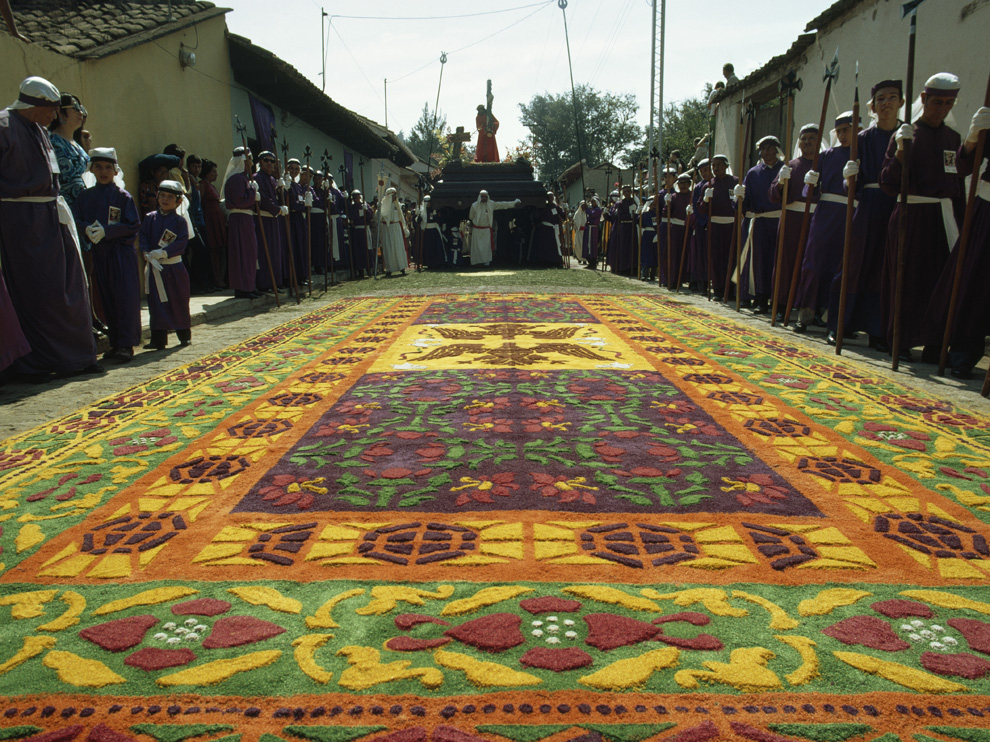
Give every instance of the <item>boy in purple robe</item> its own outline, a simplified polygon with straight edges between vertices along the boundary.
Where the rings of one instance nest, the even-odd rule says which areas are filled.
[[[758,141],[756,147],[762,160],[748,171],[743,179],[744,211],[749,224],[742,252],[743,269],[738,288],[742,293],[742,299],[753,299],[753,314],[764,314],[768,312],[772,289],[773,264],[775,259],[780,210],[770,199],[770,188],[783,164],[779,154],[782,147],[775,136],[765,136]]]
[[[351,192],[351,198],[347,205],[347,212],[350,229],[349,242],[350,246],[349,265],[351,279],[370,277],[374,260],[374,256],[370,229],[373,217],[373,213],[370,206],[364,202],[363,196],[358,189]]]
[[[328,175],[329,184],[327,196],[327,201],[330,218],[330,224],[333,260],[336,268],[347,267],[344,262],[349,254],[348,230],[347,225],[347,198],[343,191],[338,188],[333,177]]]
[[[687,264],[689,279],[692,290],[697,291],[704,291],[708,278],[707,253],[707,238],[708,220],[707,209],[703,199],[707,184],[712,179],[712,169],[710,160],[706,158],[699,162],[697,166],[697,172],[701,179],[693,188],[692,194],[691,213],[693,217],[693,234],[689,248],[689,255]]]
[[[303,170],[299,161],[291,158],[287,164],[287,186],[285,190],[290,222],[290,232],[292,239],[292,256],[297,282],[304,286],[310,279],[310,247],[306,215],[307,203],[310,207],[313,202],[309,180],[311,175]]]
[[[253,165],[251,152],[242,146],[233,150],[233,155],[227,167],[221,191],[228,214],[227,234],[228,244],[228,282],[236,298],[258,298],[262,295],[256,290],[259,259],[256,204],[261,202],[256,182],[249,176]]]
[[[586,268],[597,269],[599,258],[600,232],[600,225],[602,214],[602,209],[597,196],[593,196],[587,201],[582,203],[580,208],[584,209],[586,216],[582,239],[582,258],[587,261]]]
[[[815,211],[811,219],[807,241],[798,281],[794,306],[799,310],[794,332],[804,333],[819,312],[827,307],[831,285],[835,274],[840,271],[844,245],[847,204],[847,187],[843,172],[850,155],[849,145],[852,137],[852,111],[848,111],[835,118],[835,130],[838,146],[829,148],[820,155],[818,177],[819,196]]]
[[[670,221],[670,242],[666,244],[666,233],[664,237],[666,248],[660,255],[660,269],[665,278],[665,283],[670,290],[676,290],[680,287],[677,284],[680,277],[682,260],[686,259],[684,247],[685,235],[689,219],[688,209],[691,204],[692,176],[683,172],[676,178],[676,192],[664,194],[664,219]]]
[[[990,167],[983,172],[978,184],[970,233],[957,298],[948,358],[952,376],[959,379],[971,379],[974,367],[984,355],[987,336],[990,332],[990,293],[986,290],[990,282]],[[936,288],[927,312],[926,322],[930,344],[940,346],[943,340],[959,252],[957,241]],[[980,133],[990,129],[990,107],[981,107],[974,115],[966,138],[956,154],[960,172],[979,173],[979,164],[975,162],[975,150]],[[990,149],[984,149],[984,161],[990,159]]]
[[[183,186],[179,181],[165,180],[159,184],[158,209],[145,216],[139,232],[139,246],[146,264],[145,272],[148,289],[148,303],[151,335],[150,341],[144,348],[150,350],[162,350],[167,346],[168,332],[175,332],[182,348],[191,343],[191,326],[189,309],[190,277],[181,259],[190,239],[186,220],[176,211],[183,197]]]
[[[60,93],[50,82],[39,77],[30,77],[21,82],[18,99],[0,114],[0,257],[7,293],[30,351],[12,361],[11,370],[36,382],[46,382],[52,373],[103,373],[103,368],[97,362],[92,327],[92,310],[71,213],[59,196],[58,174],[52,171],[56,158],[45,128],[58,114]],[[9,318],[2,325],[14,327]]]
[[[783,314],[789,294],[794,265],[796,260],[808,190],[816,191],[817,177],[811,177],[814,182],[810,183],[805,179],[812,167],[814,153],[819,145],[818,124],[810,123],[801,128],[798,143],[800,156],[781,167],[771,186],[768,194],[771,201],[778,205],[782,203],[784,181],[790,180],[785,208],[788,212],[784,224],[783,247],[779,264],[775,264],[771,292],[779,284],[778,305],[778,313]],[[812,196],[811,212],[814,213],[817,191]],[[778,238],[781,227],[778,223]]]
[[[134,349],[141,341],[140,286],[134,240],[140,226],[138,211],[131,195],[114,181],[119,170],[115,148],[97,148],[89,152],[90,169],[97,181],[94,186],[81,192],[75,201],[74,212],[78,232],[85,235],[92,247],[94,282],[102,304],[110,347],[102,359],[126,363],[133,359]]]
[[[708,227],[711,234],[711,261],[713,297],[720,299],[724,296],[725,282],[730,262],[730,251],[732,244],[733,227],[735,220],[734,189],[738,183],[736,176],[728,175],[728,156],[717,153],[711,160],[713,178],[707,183],[703,198],[705,215],[709,216],[709,205],[712,209]],[[707,261],[707,243],[705,247]]]
[[[262,240],[261,229],[263,229],[268,248],[268,258],[263,252],[259,254],[259,264],[256,277],[256,285],[261,291],[270,292],[282,286],[284,282],[283,266],[286,262],[285,255],[286,251],[283,239],[284,229],[277,219],[283,213],[276,187],[275,173],[277,165],[274,154],[267,151],[259,154],[259,170],[252,176],[260,195],[261,226],[258,228],[257,241],[260,246]],[[275,286],[272,286],[272,274],[274,274]],[[270,257],[272,272],[267,264]]]
[[[328,194],[322,171],[317,170],[313,173],[312,196],[312,204],[310,212],[312,236],[312,260],[314,272],[319,275],[325,274],[328,269],[328,250],[330,246],[328,239]]]
[[[958,160],[957,154],[961,141],[960,134],[943,123],[955,102],[960,87],[958,77],[949,73],[940,73],[929,78],[921,95],[923,113],[915,124],[903,124],[891,140],[880,176],[880,186],[890,195],[897,196],[900,191],[904,139],[912,139],[904,247],[903,293],[900,308],[894,307],[898,241],[900,230],[900,203],[895,208],[890,218],[884,262],[882,292],[888,340],[892,339],[895,316],[899,311],[901,322],[901,359],[911,360],[910,348],[925,343],[923,321],[925,312],[958,234],[955,212],[961,206],[963,166]],[[937,363],[938,348],[930,348],[922,359]]]
[[[877,118],[874,124],[858,133],[858,162],[848,162],[845,169],[847,177],[855,173],[858,205],[853,216],[853,232],[848,269],[845,331],[849,334],[859,329],[869,334],[869,347],[884,352],[888,351],[882,308],[881,291],[883,259],[890,216],[896,204],[895,197],[883,191],[878,182],[890,140],[899,124],[898,116],[904,105],[901,80],[883,80],[872,87],[869,108]],[[841,294],[842,265],[833,280],[830,294],[827,343],[835,344]]]
[[[631,274],[634,268],[636,239],[636,224],[637,204],[632,195],[632,187],[628,185],[622,185],[622,198],[610,208],[607,219],[611,224],[611,232],[606,260],[613,273],[625,275]]]

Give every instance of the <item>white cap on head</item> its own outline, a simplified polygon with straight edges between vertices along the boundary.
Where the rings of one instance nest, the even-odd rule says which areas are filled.
[[[757,151],[761,151],[766,146],[773,146],[780,150],[781,146],[778,138],[772,135],[767,135],[759,140],[756,144]]]
[[[12,109],[19,110],[35,107],[58,107],[61,99],[61,93],[52,83],[41,77],[31,76],[22,81],[19,87],[19,95],[17,100],[8,107]]]
[[[958,93],[961,87],[959,78],[954,74],[945,72],[941,72],[934,75],[927,80],[924,88],[924,92],[929,95],[936,95],[944,97],[955,97]]]
[[[397,192],[395,188],[394,187],[390,187],[386,189],[385,194],[385,195],[396,194]]]
[[[799,133],[803,135],[805,133],[810,131],[819,132],[819,127],[817,123],[809,123],[802,126]]]
[[[182,184],[175,180],[163,180],[158,186],[158,190],[174,194],[178,196],[184,195],[184,189]]]
[[[100,160],[113,162],[115,165],[117,162],[117,157],[115,148],[107,147],[102,147],[100,148],[92,148],[88,153],[91,161]]]
[[[431,196],[427,195],[423,196],[423,198],[424,201],[429,201],[431,200]]]

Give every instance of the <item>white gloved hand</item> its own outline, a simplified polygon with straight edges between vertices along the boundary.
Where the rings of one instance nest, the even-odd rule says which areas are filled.
[[[289,213],[289,207],[284,205],[280,207],[280,212],[282,216],[287,216]]]
[[[672,194],[668,193],[664,195],[664,203],[669,206],[672,202],[673,198],[672,199]]]
[[[977,141],[980,132],[985,130],[990,129],[990,108],[983,106],[976,111],[972,118],[970,128],[965,142],[974,143]]]
[[[261,200],[261,196],[260,191],[256,190],[255,191],[255,200],[258,204]]]
[[[746,194],[746,186],[741,184],[737,184],[733,189],[733,196],[738,200],[744,199]]]
[[[713,197],[714,193],[714,188],[706,188],[704,192],[704,202],[709,203]]]
[[[288,189],[290,188],[293,182],[292,178],[287,173],[282,176],[281,181],[283,188]]]
[[[860,166],[858,161],[849,160],[843,168],[843,178],[848,179],[858,175],[860,171]]]
[[[162,249],[155,249],[148,252],[150,258],[157,260],[161,260],[167,258],[168,254],[166,250]]]
[[[521,199],[517,199],[519,198],[515,199],[514,204],[516,206],[520,206],[522,202],[521,203]]]
[[[303,200],[306,207],[312,207],[314,201],[312,192],[308,191],[304,194]]]
[[[777,178],[779,182],[783,182],[789,180],[791,175],[791,168],[785,164],[781,168],[778,174]]]
[[[694,210],[693,205],[689,204],[688,204],[686,208],[686,214],[689,215],[693,214]]]
[[[86,227],[85,232],[89,240],[93,244],[98,244],[105,236],[105,230],[99,223],[95,223]]]
[[[913,140],[913,125],[905,123],[898,129],[894,136],[895,139],[899,148],[901,147],[904,140]]]
[[[807,172],[804,178],[805,184],[813,187],[817,185],[820,179],[820,175],[817,171],[811,170]]]

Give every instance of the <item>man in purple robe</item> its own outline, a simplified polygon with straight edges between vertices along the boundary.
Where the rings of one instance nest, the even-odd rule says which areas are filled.
[[[536,264],[562,267],[561,232],[561,226],[563,218],[562,210],[557,206],[555,194],[549,190],[546,194],[546,203],[533,213],[534,226],[531,235],[531,239],[527,261]]]
[[[226,169],[225,177],[221,190],[228,215],[228,280],[236,298],[258,299],[261,294],[256,290],[259,259],[259,233],[256,229],[257,215],[255,209],[261,198],[256,183],[250,176],[253,166],[251,151],[243,147],[237,147]]]
[[[899,124],[899,114],[904,105],[902,82],[898,80],[884,80],[872,86],[869,107],[878,120],[858,134],[858,162],[848,162],[845,169],[846,176],[857,175],[856,187],[858,204],[853,219],[853,231],[848,270],[845,330],[848,334],[861,329],[869,334],[869,347],[886,353],[889,348],[883,318],[881,291],[883,259],[890,216],[896,204],[895,197],[883,191],[878,182],[890,140]],[[835,344],[841,292],[842,264],[833,280],[830,294],[827,343]]]
[[[258,228],[257,241],[260,245],[262,241],[261,228],[267,242],[272,271],[269,271],[268,261],[263,253],[259,254],[259,265],[257,269],[256,284],[261,291],[269,292],[284,285],[283,265],[286,263],[283,230],[277,218],[282,214],[282,208],[277,192],[275,174],[277,167],[275,155],[266,150],[259,155],[259,169],[253,177],[260,195],[261,226]],[[274,274],[275,286],[272,286],[272,274]]]
[[[579,208],[583,208],[586,216],[586,220],[581,238],[582,248],[582,257],[587,263],[585,268],[596,269],[599,261],[600,229],[600,223],[602,215],[602,209],[597,196],[591,196],[589,200],[584,201]]]
[[[299,161],[294,158],[289,160],[286,167],[288,178],[284,181],[286,185],[285,190],[287,205],[289,210],[290,232],[292,239],[292,255],[296,277],[299,284],[304,285],[308,283],[310,276],[310,249],[306,217],[307,202],[312,206],[312,196],[309,181],[310,175],[304,172]]]
[[[794,332],[805,333],[817,314],[827,307],[831,285],[835,274],[841,271],[847,206],[847,187],[843,172],[850,155],[849,145],[852,137],[852,111],[848,111],[835,118],[835,135],[839,145],[823,151],[819,158],[819,169],[812,178],[810,173],[805,177],[818,182],[819,194],[816,209],[811,219],[806,246],[799,275],[794,305],[799,310]]]
[[[614,274],[629,275],[634,270],[635,260],[636,234],[636,215],[638,211],[638,206],[632,195],[632,187],[624,184],[621,189],[622,196],[620,200],[611,207],[606,218],[610,222],[611,226],[607,257],[607,262]]]
[[[175,332],[181,346],[188,346],[191,341],[191,327],[189,307],[190,291],[190,277],[181,257],[188,245],[189,233],[186,220],[176,211],[183,197],[183,186],[179,181],[165,180],[159,184],[159,208],[144,217],[139,233],[139,247],[145,262],[145,272],[148,289],[148,302],[151,336],[148,344],[143,347],[149,350],[163,350],[167,345],[168,332]]]
[[[310,211],[312,238],[312,260],[314,272],[319,275],[325,274],[328,269],[328,251],[330,247],[328,231],[328,193],[322,171],[317,170],[313,173],[312,196],[312,205]]]
[[[337,185],[332,176],[328,175],[329,186],[327,196],[327,201],[329,210],[333,260],[337,269],[350,267],[348,259],[350,252],[348,236],[347,215],[347,196]]]
[[[423,260],[426,267],[437,270],[447,267],[448,261],[446,250],[446,241],[437,221],[437,216],[431,205],[431,196],[424,196],[417,217],[422,234],[423,246]]]
[[[374,263],[374,256],[371,235],[371,226],[373,219],[373,212],[369,205],[365,203],[362,193],[358,190],[353,190],[347,206],[347,214],[350,231],[349,238],[350,252],[348,260],[351,280],[367,277],[371,277]]]
[[[990,331],[990,293],[986,290],[990,282],[990,167],[983,172],[978,184],[970,233],[956,303],[953,330],[950,338],[949,361],[952,376],[961,379],[971,379],[974,367],[984,355],[986,338]],[[959,256],[958,241],[937,285],[927,312],[926,321],[929,343],[940,346],[944,336],[950,299]],[[980,133],[990,129],[990,107],[981,107],[974,115],[966,138],[957,153],[957,167],[961,173],[979,173],[979,164],[975,162],[975,150]],[[990,159],[990,148],[984,148],[983,161]]]
[[[780,210],[770,199],[770,187],[783,164],[780,154],[781,148],[778,138],[766,135],[758,141],[756,147],[762,160],[748,171],[743,179],[744,211],[749,223],[741,258],[743,268],[737,290],[742,291],[741,298],[752,300],[754,314],[767,314],[772,290],[773,267]]]
[[[880,185],[888,194],[896,196],[900,190],[904,139],[912,139],[904,245],[903,293],[900,307],[895,307],[895,288],[901,205],[896,206],[890,220],[885,253],[882,290],[888,339],[892,339],[895,315],[900,313],[901,329],[901,355],[903,360],[911,360],[910,349],[925,342],[923,318],[935,287],[958,236],[955,210],[961,207],[962,181],[957,155],[961,140],[960,134],[943,123],[955,102],[960,87],[958,77],[949,73],[940,73],[929,78],[922,93],[922,115],[914,125],[903,124],[890,142],[880,177]],[[924,360],[937,362],[938,348],[925,354]]]
[[[4,371],[18,358],[30,352],[30,346],[22,330],[8,293],[2,272],[0,270],[0,336],[4,340],[0,347],[0,383],[2,383]]]
[[[48,80],[32,76],[21,82],[18,99],[0,114],[0,262],[9,299],[31,351],[15,359],[11,365],[12,372],[28,376],[31,381],[44,382],[51,373],[102,373],[92,332],[92,310],[73,220],[65,201],[60,201],[56,158],[45,127],[57,117],[60,93]],[[0,322],[4,328],[15,325],[10,318]],[[0,313],[10,312],[0,302]]]
[[[666,250],[660,256],[660,268],[669,289],[677,290],[680,277],[682,260],[686,260],[685,248],[685,233],[688,229],[689,216],[688,209],[691,205],[692,187],[692,177],[685,172],[677,176],[676,185],[676,192],[664,194],[664,218],[670,222],[670,240]],[[670,268],[668,275],[668,264]]]
[[[115,148],[98,148],[90,151],[90,169],[97,181],[94,186],[83,191],[75,198],[74,213],[78,232],[85,235],[92,248],[94,281],[104,312],[110,348],[102,358],[125,363],[133,359],[133,348],[141,342],[141,305],[138,267],[134,246],[134,238],[140,226],[140,220],[136,206],[130,194],[113,180],[119,171]]]
[[[812,191],[811,213],[815,208],[817,179],[812,178],[816,183],[807,183],[806,177],[812,167],[814,154],[819,145],[818,124],[810,123],[801,128],[798,141],[800,156],[781,167],[768,193],[771,202],[778,205],[782,204],[784,182],[789,180],[786,209],[788,213],[784,221],[783,247],[779,263],[775,263],[771,291],[779,284],[778,313],[783,314],[787,301],[796,260],[807,196]],[[781,231],[778,223],[778,239]]]
[[[738,183],[738,178],[728,174],[728,156],[721,154],[717,154],[710,159],[713,176],[706,186],[703,196],[704,210],[710,221],[708,228],[711,234],[711,254],[707,256],[708,244],[705,245],[706,261],[710,259],[713,296],[720,299],[724,296],[725,280],[732,257],[730,254],[732,245],[733,226],[735,221],[734,189]]]
[[[700,161],[697,166],[697,173],[700,178],[699,182],[694,185],[692,196],[691,213],[693,217],[693,233],[689,247],[689,255],[687,265],[689,279],[692,290],[697,291],[704,291],[708,281],[707,250],[707,237],[708,221],[707,208],[703,200],[708,181],[712,179],[712,169],[710,160],[706,158]]]

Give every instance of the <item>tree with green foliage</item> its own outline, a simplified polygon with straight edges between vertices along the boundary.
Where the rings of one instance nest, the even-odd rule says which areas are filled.
[[[712,84],[708,83],[702,97],[685,99],[679,102],[672,102],[663,109],[663,141],[661,154],[665,163],[672,151],[679,150],[681,154],[681,161],[686,165],[695,152],[694,140],[708,133],[710,122],[707,103]],[[644,140],[631,152],[632,161],[648,161],[649,151],[649,143]]]
[[[546,181],[555,180],[563,171],[583,158],[590,167],[605,162],[615,162],[619,158],[629,163],[627,151],[642,139],[642,130],[634,121],[639,106],[633,94],[615,94],[596,90],[587,84],[576,88],[578,130],[580,134],[580,155],[575,129],[574,100],[570,91],[564,93],[535,95],[528,104],[520,103],[521,121],[531,132],[524,143],[530,147],[540,179]]]

